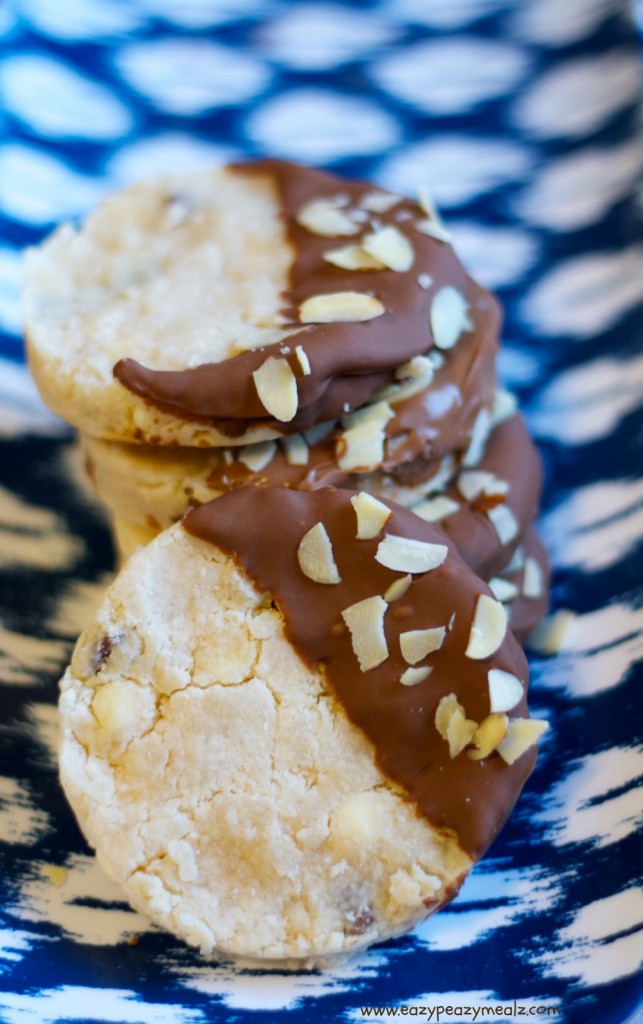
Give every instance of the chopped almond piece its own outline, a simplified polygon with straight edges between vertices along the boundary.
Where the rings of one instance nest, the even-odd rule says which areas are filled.
[[[351,605],[342,612],[342,617],[350,633],[353,650],[358,660],[361,670],[365,672],[380,665],[388,656],[388,649],[384,629],[384,619],[388,606],[382,597],[374,596]]]
[[[338,584],[341,580],[334,558],[331,541],[323,524],[319,521],[303,537],[298,548],[298,561],[303,573],[313,581],[322,584]]]

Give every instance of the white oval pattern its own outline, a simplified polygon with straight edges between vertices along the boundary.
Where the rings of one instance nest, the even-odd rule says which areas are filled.
[[[532,186],[516,203],[516,211],[523,220],[560,232],[579,229],[597,222],[608,212],[614,203],[631,193],[643,168],[643,146],[639,138],[621,144],[604,148],[590,147],[548,163],[539,168]]]
[[[204,39],[194,38],[167,37],[144,45],[135,43],[123,47],[116,53],[115,62],[120,73],[133,88],[171,113],[184,116],[197,114],[216,106],[242,103],[267,86],[270,76],[268,68],[259,60]]]
[[[514,113],[517,125],[537,137],[545,139],[565,137],[579,138],[590,134],[600,128],[608,118],[640,97],[643,79],[640,61],[633,53],[615,51],[604,56],[580,58],[572,62],[562,62],[543,75],[516,103]]]
[[[419,43],[399,50],[372,65],[371,74],[378,85],[399,99],[424,111],[439,115],[446,115],[473,109],[485,102],[513,91],[528,73],[530,63],[525,53],[517,45],[463,37]]]
[[[248,135],[264,152],[308,163],[328,163],[358,154],[379,153],[398,141],[399,129],[394,119],[371,102],[311,88],[286,92],[268,101],[247,119],[246,128]]]
[[[106,89],[60,62],[33,54],[12,57],[0,63],[0,88],[6,109],[45,136],[63,137],[72,136],[100,141],[115,139],[128,133],[132,126],[132,116],[125,106]]]
[[[379,175],[385,185],[404,194],[415,194],[420,184],[427,183],[440,206],[451,207],[462,204],[481,195],[523,179],[532,165],[532,158],[527,148],[516,142],[487,137],[466,136],[444,132],[433,138],[409,146],[383,163]]]
[[[77,215],[95,204],[107,189],[106,184],[70,171],[65,163],[34,147],[11,143],[0,147],[0,206],[7,215],[30,224],[44,225]]]
[[[391,21],[376,11],[361,12],[343,7],[334,3],[300,3],[265,26],[258,35],[258,43],[262,52],[286,67],[300,70],[323,71],[337,67],[360,56],[365,48],[376,53],[379,48],[392,41],[399,31]]]
[[[628,249],[606,253],[593,253],[570,260],[545,276],[529,293],[523,307],[523,315],[541,333],[549,336],[566,335],[578,339],[594,337],[613,325],[617,320],[643,300],[643,246],[633,246]]]

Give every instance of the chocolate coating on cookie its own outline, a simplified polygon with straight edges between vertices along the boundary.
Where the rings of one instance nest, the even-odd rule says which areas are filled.
[[[433,825],[457,832],[462,849],[479,858],[500,830],[535,762],[534,748],[509,766],[495,752],[482,760],[472,760],[464,750],[451,759],[448,745],[435,728],[436,710],[441,698],[454,693],[470,719],[480,722],[490,713],[488,673],[492,667],[513,674],[527,687],[527,664],[523,653],[509,630],[493,654],[479,661],[465,654],[478,599],[489,590],[467,567],[443,533],[394,503],[384,502],[392,513],[381,532],[371,539],[358,540],[354,493],[329,487],[307,494],[284,488],[248,488],[232,492],[187,514],[182,523],[187,531],[232,555],[261,591],[268,593],[283,613],[287,637],[307,664],[324,664],[329,682],[350,719],[372,741],[379,770],[401,786]],[[402,597],[387,604],[382,620],[387,656],[375,666],[362,671],[342,615],[346,609],[369,598],[381,597],[402,573],[375,560],[384,534],[448,547],[446,558],[438,567],[415,575]],[[327,534],[340,582],[318,583],[303,573],[298,556],[300,542],[319,523]],[[430,667],[430,674],[414,686],[400,682],[410,663],[402,656],[400,634],[441,627],[445,630],[440,647],[419,660],[419,667]],[[526,717],[526,692],[510,716]]]
[[[518,545],[523,532],[537,515],[542,483],[542,467],[538,453],[520,416],[516,415],[495,427],[488,439],[483,457],[476,466],[461,469],[451,484],[445,490],[445,495],[459,505],[458,510],[444,518],[439,524],[454,542],[467,564],[486,581],[501,571]],[[459,488],[459,480],[469,472],[489,472],[500,482],[508,485],[506,494],[497,495],[481,493],[467,501]],[[493,523],[494,509],[504,508],[509,510],[515,524],[515,533],[504,543]]]
[[[164,411],[185,419],[210,423],[231,437],[241,435],[249,426],[268,425],[284,433],[297,432],[362,405],[379,388],[392,379],[396,366],[432,348],[431,308],[436,295],[445,286],[455,289],[466,303],[470,325],[461,331],[463,339],[472,330],[496,339],[500,315],[495,300],[469,278],[449,245],[428,236],[416,227],[426,217],[416,204],[401,198],[384,212],[372,213],[361,205],[374,188],[366,183],[344,181],[326,173],[278,161],[265,161],[235,167],[238,174],[270,176],[277,188],[286,235],[293,251],[289,286],[282,299],[285,324],[294,332],[279,344],[253,350],[220,362],[206,364],[179,371],[152,370],[131,358],[119,360],[113,373],[125,387]],[[366,236],[383,227],[395,228],[412,246],[413,259],[409,270],[392,270],[385,266],[376,269],[344,270],[323,259],[345,241],[359,246]],[[331,293],[357,293],[378,299],[384,312],[364,322],[302,322],[301,309],[306,299]],[[271,357],[286,360],[296,380],[297,410],[286,423],[271,417],[261,400],[252,375]],[[353,218],[350,237],[318,235],[300,224],[298,215],[307,202],[338,198],[339,208]],[[301,345],[310,363],[310,372],[304,372],[294,350]]]

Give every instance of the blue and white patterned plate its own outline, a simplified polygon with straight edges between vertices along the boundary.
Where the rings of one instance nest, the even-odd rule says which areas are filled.
[[[1,1022],[177,1024],[362,1020],[365,1007],[392,1007],[433,1020],[528,1016],[580,1024],[625,1024],[640,1005],[643,897],[640,886],[643,748],[639,686],[643,653],[643,291],[641,42],[626,0],[12,0],[0,10],[0,445],[0,1018]],[[23,364],[18,305],[22,249],[42,238],[60,219],[80,215],[104,193],[146,175],[243,156],[271,155],[324,165],[407,192],[431,184],[465,263],[506,303],[503,378],[518,393],[543,454],[548,474],[542,527],[555,565],[553,605],[576,613],[560,656],[532,658],[534,711],[552,722],[538,765],[507,828],[451,906],[414,932],[329,973],[268,973],[208,964],[134,913],[97,867],[60,792],[55,763],[57,681],[75,638],[111,575],[112,556],[102,515],[80,488],[69,433],[40,404]]]

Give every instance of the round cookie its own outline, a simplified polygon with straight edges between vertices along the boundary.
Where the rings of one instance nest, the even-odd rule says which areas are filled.
[[[109,875],[122,884],[132,904],[206,954],[316,963],[400,933],[452,898],[466,871],[495,838],[532,767],[539,724],[526,719],[526,663],[487,588],[469,571],[442,533],[401,508],[330,487],[310,494],[281,488],[245,488],[194,510],[133,557],[108,591],[93,625],[81,637],[61,687],[61,778],[78,819]],[[504,712],[493,712],[495,678],[505,677]],[[371,538],[357,539],[356,532],[372,533],[383,513],[389,518]],[[374,599],[375,619],[355,604]],[[496,738],[489,749],[490,718]]]
[[[112,441],[205,447],[249,443],[300,431],[361,406],[379,389],[394,381],[397,368],[434,348],[447,351],[473,335],[496,341],[499,317],[496,301],[469,278],[441,233],[438,220],[413,202],[317,171],[273,160],[146,182],[104,202],[79,230],[64,226],[27,259],[25,314],[30,366],[42,394],[50,406],[80,430]]]

